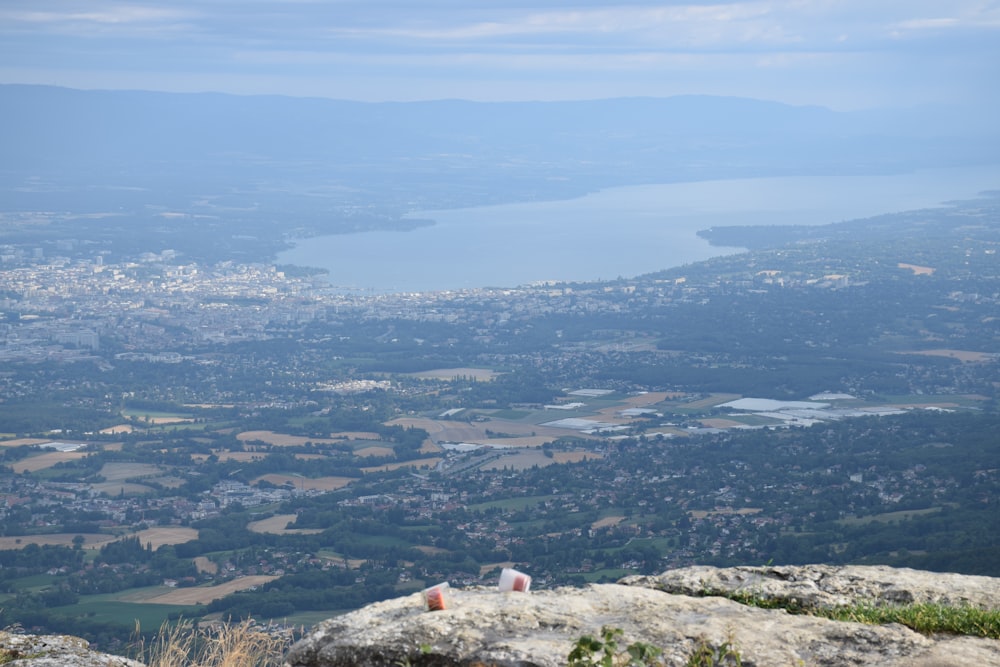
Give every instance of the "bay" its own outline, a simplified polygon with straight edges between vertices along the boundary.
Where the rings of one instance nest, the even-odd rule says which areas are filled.
[[[817,225],[939,205],[949,200],[973,198],[980,191],[1000,188],[1000,164],[980,167],[938,169],[891,175],[774,177],[615,187],[570,200],[542,201],[447,210],[415,211],[407,217],[433,220],[435,224],[408,231],[376,231],[311,238],[278,255],[278,263],[327,269],[329,284],[340,289],[384,293],[456,290],[483,287],[510,287],[542,281],[574,282],[632,277],[740,251],[735,248],[714,247],[696,235],[699,230],[726,225]]]

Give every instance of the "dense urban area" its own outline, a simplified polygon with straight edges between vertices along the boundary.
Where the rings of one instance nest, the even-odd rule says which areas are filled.
[[[839,562],[883,563],[1000,576],[1000,461],[996,446],[1000,351],[1000,199],[986,197],[949,206],[821,227],[707,230],[711,241],[754,250],[648,275],[594,283],[553,283],[448,292],[377,294],[332,289],[319,271],[258,261],[199,263],[164,248],[107,260],[84,240],[20,243],[13,237],[0,238],[0,490],[0,618],[4,624],[81,634],[113,649],[126,641],[137,620],[153,630],[166,618],[252,617],[288,628],[445,580],[456,586],[491,585],[504,565],[532,574],[535,587],[601,581],[688,564]]]

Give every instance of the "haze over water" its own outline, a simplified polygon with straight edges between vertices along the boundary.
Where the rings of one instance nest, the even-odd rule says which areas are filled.
[[[713,247],[695,234],[700,230],[723,225],[817,225],[939,205],[948,200],[973,198],[980,191],[1000,188],[1000,166],[930,170],[889,176],[789,177],[726,180],[610,188],[573,200],[521,203],[450,210],[413,212],[409,217],[435,220],[433,225],[406,232],[377,231],[312,238],[279,255],[278,263],[327,268],[331,286],[381,293],[451,290],[480,287],[511,287],[538,281],[587,281],[636,276],[741,251],[734,248]]]

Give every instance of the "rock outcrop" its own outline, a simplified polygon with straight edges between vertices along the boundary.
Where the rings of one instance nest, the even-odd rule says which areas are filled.
[[[797,601],[797,606],[930,601],[1000,607],[1000,580],[875,567],[804,566],[753,568],[687,568],[652,577],[629,577],[618,583],[520,593],[477,588],[451,591],[447,609],[428,613],[419,594],[378,603],[320,624],[286,654],[285,667],[409,666],[420,667],[491,665],[518,667],[552,667],[566,665],[569,653],[581,635],[598,635],[604,626],[622,629],[620,647],[640,641],[663,649],[663,664],[684,667],[695,652],[706,647],[722,654],[727,647],[738,652],[745,667],[784,666],[865,665],[917,667],[1000,664],[1000,641],[947,635],[926,637],[900,625],[872,626],[749,606],[710,593],[723,591]]]
[[[984,608],[1000,607],[1000,578],[931,572],[883,566],[847,566],[807,565],[719,568],[708,566],[697,566],[668,571],[659,575],[626,577],[618,582],[625,585],[649,587],[670,593],[697,596],[712,594],[731,596],[735,595],[779,602],[808,609],[823,607],[840,607],[863,601],[880,604],[938,603],[951,606],[969,605]]]
[[[77,637],[62,635],[37,635],[2,632],[0,636],[0,664],[16,667],[144,667],[142,663],[119,656],[92,651],[87,641]]]

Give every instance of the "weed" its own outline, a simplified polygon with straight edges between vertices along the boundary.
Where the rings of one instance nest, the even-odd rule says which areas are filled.
[[[150,667],[276,667],[281,664],[285,640],[256,630],[250,620],[235,624],[222,624],[214,628],[200,629],[188,623],[179,623],[171,627],[164,623],[148,647],[144,640],[139,640],[135,648],[141,659]]]
[[[623,650],[619,650],[619,640],[624,633],[620,628],[602,627],[600,638],[589,635],[581,636],[576,642],[568,657],[568,667],[642,667],[662,664],[662,649],[643,642],[635,642],[629,645]]]
[[[742,667],[742,655],[730,639],[717,646],[703,640],[685,663],[685,667]]]

